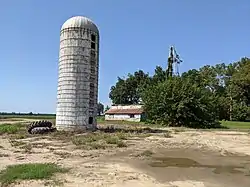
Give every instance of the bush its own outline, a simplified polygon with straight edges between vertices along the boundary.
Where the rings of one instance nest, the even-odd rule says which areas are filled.
[[[212,94],[210,90],[198,86],[188,81],[178,77],[174,77],[164,82],[161,82],[148,88],[143,94],[144,107],[148,116],[150,120],[154,121],[159,124],[173,126],[184,126],[194,128],[209,128],[218,127],[220,122],[216,121],[215,105],[215,101]]]
[[[232,117],[234,121],[245,121],[247,119],[249,111],[249,107],[248,107],[245,105],[243,104],[235,103],[234,102],[233,107]]]

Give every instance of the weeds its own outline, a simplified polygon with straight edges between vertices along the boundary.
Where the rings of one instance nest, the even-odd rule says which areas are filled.
[[[11,146],[16,147],[24,150],[22,151],[25,153],[31,153],[32,148],[32,144],[30,143],[26,143],[21,141],[17,141],[13,139],[8,140],[10,141]]]
[[[138,155],[136,156],[143,157],[151,157],[154,153],[153,152],[149,150],[146,150],[144,151]]]
[[[106,149],[107,147],[108,146],[104,144],[99,142],[94,142],[90,143],[87,147],[89,149]]]
[[[119,139],[123,140],[127,140],[129,138],[127,137],[131,135],[129,135],[121,132],[117,132],[119,133],[116,133],[116,135]]]
[[[51,187],[51,186],[55,187],[64,186],[64,182],[59,180],[49,180],[51,181],[46,181],[44,184],[44,186],[48,186]],[[66,179],[65,182],[67,182]]]
[[[71,154],[67,152],[52,152],[55,154],[61,157],[62,158],[66,158],[71,156]]]
[[[126,142],[120,141],[117,143],[117,147],[122,148],[123,147],[127,147],[127,144],[125,143]]]
[[[24,139],[30,136],[26,135],[28,134],[21,133],[23,134],[16,134],[11,137],[11,138],[16,139]]]
[[[21,127],[20,124],[4,124],[0,125],[0,135],[5,134],[15,134],[20,131]]]
[[[167,132],[162,135],[166,138],[172,138],[173,137],[170,132]]]
[[[7,186],[12,183],[14,183],[18,180],[46,179],[51,179],[54,173],[63,173],[68,171],[68,169],[66,169],[62,168],[55,164],[49,163],[31,163],[27,164],[22,164],[7,166],[7,168],[6,169],[1,171],[0,174],[0,181],[3,187],[6,186]]]
[[[9,155],[8,154],[0,153],[0,157],[8,157]]]
[[[106,141],[107,144],[118,144],[119,141],[121,141],[118,136],[109,136],[111,137],[107,137],[105,141]]]
[[[176,128],[175,128],[172,130],[176,133],[180,132],[184,132],[186,130],[184,128],[180,127]]]
[[[127,137],[125,134],[119,133],[115,134],[97,133],[90,133],[88,134],[87,134],[75,136],[72,139],[73,144],[78,145],[76,146],[92,149],[104,149],[113,145],[115,145],[118,147],[126,147],[125,142],[121,141],[127,139]]]
[[[32,144],[26,144],[22,146],[21,147],[19,147],[23,149],[25,153],[31,153],[32,149]]]
[[[21,141],[17,141],[13,139],[8,140],[10,141],[11,145],[11,146],[16,147],[22,146],[26,145],[26,143]]]

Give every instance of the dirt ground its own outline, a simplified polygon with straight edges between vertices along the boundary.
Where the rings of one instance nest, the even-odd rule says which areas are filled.
[[[114,187],[240,187],[250,187],[250,134],[246,132],[222,131],[205,131],[177,130],[168,128],[169,133],[153,133],[147,136],[134,136],[124,140],[128,146],[119,148],[88,150],[78,148],[71,142],[61,139],[56,139],[49,135],[30,137],[14,140],[23,144],[31,144],[32,148],[25,150],[13,145],[8,136],[4,135],[0,136],[0,171],[9,165],[23,163],[37,163],[52,162],[62,166],[72,168],[68,173],[56,175],[57,183],[46,181],[21,181],[11,186],[22,187],[58,186],[62,184],[66,187],[103,187],[107,186]]]

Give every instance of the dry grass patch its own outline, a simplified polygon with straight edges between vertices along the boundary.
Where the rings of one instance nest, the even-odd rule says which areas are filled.
[[[173,128],[173,132],[177,133],[180,132],[185,132],[186,130],[186,128],[182,127],[175,127],[177,128]]]
[[[141,153],[136,156],[138,157],[151,157],[154,153],[153,152],[149,150],[146,150]]]
[[[102,149],[118,147],[118,148],[127,147],[126,140],[130,139],[134,137],[144,138],[147,137],[152,136],[152,134],[149,129],[145,129],[131,128],[132,127],[125,129],[106,128],[97,130],[96,132],[84,132],[78,131],[72,132],[62,131],[58,131],[50,134],[49,138],[51,138],[59,140],[65,142],[71,142],[79,148],[90,149],[88,150],[95,149]]]
[[[121,148],[129,146],[125,143],[126,142],[121,141],[120,140],[117,144],[117,147]]]
[[[49,180],[45,182],[44,185],[44,186],[55,187],[64,186],[64,182],[68,182],[65,180],[64,181],[58,180]]]
[[[22,150],[19,152],[30,153],[31,153],[32,149],[32,145],[31,143],[27,143],[19,140],[19,141],[12,139],[8,140],[10,141],[12,147],[18,148]]]
[[[11,145],[11,146],[16,147],[18,147],[26,145],[26,143],[22,141],[18,141],[14,139],[9,139],[9,141]]]
[[[127,138],[126,134],[118,133],[109,133],[111,134],[105,133],[86,133],[86,134],[74,136],[72,139],[73,144],[77,145],[79,147],[83,147],[89,149],[104,149],[108,147],[114,147],[116,144],[116,147],[126,147],[125,141],[124,143],[123,140],[127,139]]]
[[[171,132],[167,132],[162,135],[166,138],[172,138],[173,136],[172,137]]]
[[[23,149],[23,152],[26,153],[31,153],[32,151],[32,144],[26,144],[20,147],[19,148]]]
[[[71,153],[65,152],[59,151],[61,152],[58,151],[53,152],[54,154],[60,156],[62,158],[67,158],[71,156]]]
[[[81,132],[74,132],[60,131],[56,131],[50,134],[48,134],[47,139],[50,140],[58,140],[64,142],[62,143],[66,142],[70,142],[72,138],[73,137],[79,134],[81,134]]]
[[[26,180],[51,179],[54,173],[63,173],[68,171],[68,169],[61,168],[61,167],[55,164],[49,163],[30,163],[28,164],[22,164],[7,166],[7,168],[6,169],[1,171],[0,174],[0,181],[3,187],[7,186],[12,183],[14,183],[19,180]]]
[[[8,157],[9,155],[8,154],[0,153],[0,157]]]

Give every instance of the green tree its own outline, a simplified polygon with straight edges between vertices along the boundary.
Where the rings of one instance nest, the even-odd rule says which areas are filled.
[[[228,86],[227,88],[228,94],[229,95],[231,99],[232,109],[232,120],[244,121],[248,117],[250,101],[250,59],[246,58],[242,58],[239,62],[234,63],[234,67],[235,67]]]
[[[155,83],[157,83],[165,81],[167,77],[166,70],[165,72],[161,66],[156,66],[154,74],[152,78],[152,81]]]
[[[107,104],[104,110],[104,112],[108,111],[110,108]]]
[[[148,74],[145,74],[142,70],[138,70],[140,71],[137,71],[133,74],[128,74],[128,77],[125,79],[118,77],[118,80],[115,86],[112,86],[110,92],[109,97],[112,101],[113,104],[125,104],[123,105],[130,104],[136,104],[140,103],[141,97],[141,93],[149,82],[150,78]]]
[[[195,128],[211,128],[216,126],[219,124],[216,120],[215,105],[211,91],[205,88],[201,87],[187,79],[176,77],[174,77],[171,79],[152,86],[144,92],[143,97],[144,107],[149,119],[157,123],[161,123],[165,125],[174,126],[185,126]]]
[[[147,110],[147,114],[152,120],[164,122],[170,121],[173,124],[184,124],[179,121],[185,121],[180,117],[177,118],[173,113],[177,110],[176,115],[179,115],[181,110],[179,106],[184,106],[185,110],[196,117],[201,124],[216,124],[216,122],[212,123],[215,119],[222,120],[245,120],[248,116],[249,112],[250,98],[250,60],[247,58],[242,58],[240,61],[234,62],[227,65],[224,63],[217,64],[213,66],[207,65],[204,66],[199,69],[192,69],[182,74],[180,79],[177,77],[173,77],[173,80],[167,80],[166,70],[159,66],[156,66],[154,75],[150,77],[141,70],[137,71],[133,74],[128,74],[127,78],[122,79],[118,77],[116,85],[112,87],[109,96],[114,104],[136,104],[140,103],[144,104]],[[203,105],[208,112],[213,107],[213,116],[207,115],[211,120],[210,122],[207,118],[203,118],[202,113],[199,113]],[[169,96],[173,97],[177,104],[173,104],[170,109],[164,108],[164,102]],[[195,114],[189,111],[194,111],[194,110],[196,103],[198,108]],[[190,120],[191,118],[185,113],[182,114]],[[191,119],[193,125],[195,120]],[[184,83],[191,87],[184,86]],[[166,100],[171,104],[170,99]],[[195,95],[193,99],[191,93]],[[178,94],[179,91],[183,96]],[[201,97],[201,93],[206,95],[202,96]],[[179,110],[175,109],[176,106]]]
[[[103,104],[99,102],[97,106],[98,115],[100,116],[104,111],[104,105]]]

